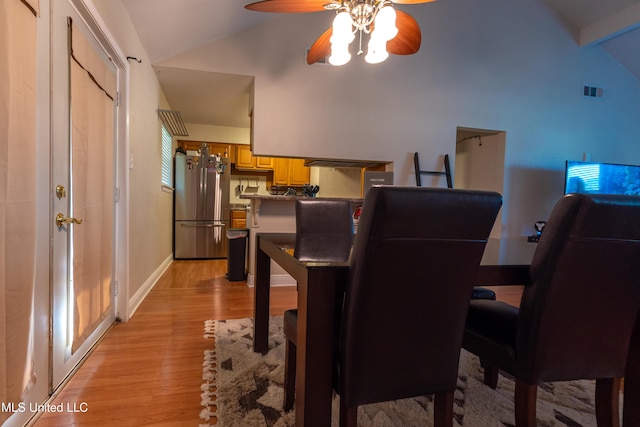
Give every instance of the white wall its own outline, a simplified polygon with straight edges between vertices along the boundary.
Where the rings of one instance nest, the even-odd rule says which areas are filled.
[[[320,190],[317,195],[319,197],[332,197],[361,198],[361,170],[358,168],[342,168],[320,167],[311,167],[311,184],[320,184]]]
[[[422,48],[415,56],[394,56],[380,65],[369,65],[356,56],[344,67],[304,64],[304,51],[331,23],[330,13],[284,15],[167,61],[161,65],[255,76],[254,113],[254,148],[262,154],[394,161],[394,177],[397,185],[414,185],[413,152],[419,152],[422,170],[441,170],[443,153],[454,159],[457,126],[507,131],[504,222],[506,235],[531,235],[533,221],[546,217],[562,192],[562,168],[566,159],[582,158],[582,152],[590,152],[593,160],[640,164],[640,151],[636,147],[636,124],[640,111],[640,83],[598,46],[579,48],[567,28],[541,0],[486,0],[479,2],[451,0],[415,5],[397,6],[414,16],[422,29]],[[596,82],[605,88],[605,98],[596,101],[582,98],[581,87],[586,82]]]
[[[504,184],[504,168],[506,137],[504,131],[496,134],[470,137],[461,139],[459,132],[457,137],[455,161],[456,165],[453,180],[453,188],[493,191],[503,194]],[[500,238],[502,234],[502,210],[498,215],[490,236],[496,238]]]
[[[250,144],[250,128],[245,128],[218,126],[187,123],[185,125],[187,129],[189,140],[238,144]]]
[[[504,132],[493,135],[477,136],[457,142],[455,158],[456,166],[453,182],[455,188],[495,191],[502,193],[504,182],[504,161],[506,136]]]

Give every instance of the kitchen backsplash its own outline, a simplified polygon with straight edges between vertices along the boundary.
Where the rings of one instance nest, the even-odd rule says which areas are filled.
[[[361,197],[361,168],[342,168],[320,167],[311,167],[311,178],[312,184],[316,184],[321,187],[317,197],[333,197],[356,198]]]
[[[230,184],[230,203],[240,203],[247,204],[248,200],[239,198],[240,195],[252,195],[256,194],[265,195],[269,195],[269,189],[267,186],[266,175],[247,176],[231,175]]]

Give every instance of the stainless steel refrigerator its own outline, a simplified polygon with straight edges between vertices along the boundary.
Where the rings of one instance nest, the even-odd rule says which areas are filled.
[[[177,153],[175,157],[174,228],[174,259],[200,259],[227,258],[228,247],[226,232],[230,224],[229,196],[230,186],[230,171],[228,159],[209,155],[207,150],[203,148],[198,156],[194,156]]]

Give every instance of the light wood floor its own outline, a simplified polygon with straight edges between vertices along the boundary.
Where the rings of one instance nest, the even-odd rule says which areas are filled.
[[[58,426],[116,426],[121,427],[158,426],[171,427],[184,426],[195,427],[203,421],[199,419],[203,352],[212,347],[212,340],[203,338],[204,321],[208,319],[226,319],[251,317],[253,313],[253,289],[247,287],[245,282],[228,282],[225,278],[226,260],[206,260],[202,261],[174,261],[133,316],[128,322],[115,324],[51,404],[86,409],[86,412],[45,413],[35,423],[35,427]],[[271,289],[271,315],[280,315],[287,309],[296,306],[296,287],[277,287]],[[495,287],[498,298],[517,305],[521,291],[520,287]]]

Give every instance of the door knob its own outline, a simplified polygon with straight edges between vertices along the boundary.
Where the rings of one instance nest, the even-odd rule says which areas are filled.
[[[82,224],[82,219],[78,219],[70,217],[65,217],[62,213],[58,213],[55,219],[57,227],[61,227],[65,224],[69,224],[73,223],[78,224]]]

